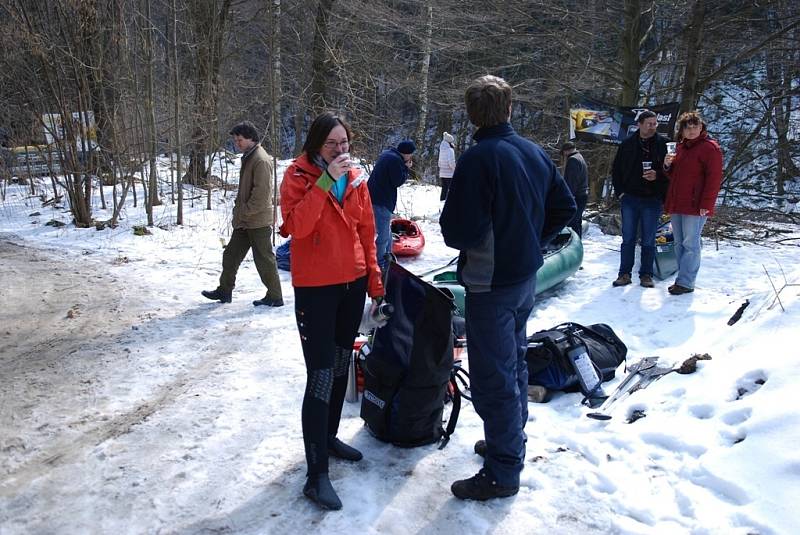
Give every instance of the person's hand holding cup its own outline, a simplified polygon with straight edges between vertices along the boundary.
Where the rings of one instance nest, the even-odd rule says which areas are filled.
[[[328,166],[327,170],[333,179],[337,179],[346,173],[350,168],[352,164],[349,153],[342,153],[333,159]]]
[[[643,175],[642,175],[645,180],[652,181],[656,180],[656,172],[652,168],[652,161],[643,161],[642,164]]]
[[[665,157],[664,163],[665,167],[670,167],[675,158],[677,150],[677,144],[674,142],[667,142],[667,153]]]

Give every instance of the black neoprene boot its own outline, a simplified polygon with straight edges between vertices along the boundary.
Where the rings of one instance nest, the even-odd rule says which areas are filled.
[[[331,456],[350,461],[360,461],[363,457],[362,453],[358,450],[346,444],[337,438],[335,437],[329,437],[328,442],[328,452]]]
[[[322,508],[330,510],[341,510],[342,504],[331,484],[327,473],[309,475],[303,490],[304,495],[316,503]]]

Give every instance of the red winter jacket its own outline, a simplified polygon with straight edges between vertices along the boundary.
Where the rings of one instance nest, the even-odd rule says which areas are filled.
[[[710,139],[704,131],[699,137],[693,140],[684,139],[677,147],[677,154],[666,174],[671,178],[664,205],[664,211],[671,214],[692,215],[700,215],[700,209],[706,209],[708,217],[713,215],[716,201],[721,185],[723,166],[721,150],[717,142]]]
[[[384,295],[381,279],[381,273],[376,261],[375,222],[366,178],[358,169],[350,169],[342,206],[332,194],[314,185],[324,170],[311,163],[304,152],[286,170],[280,189],[280,200],[283,222],[279,232],[285,237],[291,235],[291,270],[293,287],[317,287],[351,282],[366,275],[368,276],[368,293],[371,298]]]

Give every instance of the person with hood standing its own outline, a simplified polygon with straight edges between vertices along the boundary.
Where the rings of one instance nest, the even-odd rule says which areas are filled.
[[[283,307],[282,291],[276,260],[270,241],[272,233],[273,217],[272,166],[270,157],[260,145],[258,132],[252,123],[245,121],[233,127],[230,134],[237,149],[243,152],[238,190],[234,205],[232,219],[233,232],[223,254],[223,270],[219,280],[219,286],[213,291],[202,290],[203,297],[223,303],[230,303],[238,269],[248,251],[252,249],[254,262],[262,282],[267,289],[265,297],[252,302],[254,306]]]
[[[677,154],[667,154],[664,163],[664,170],[670,178],[665,204],[665,211],[671,215],[674,244],[678,267],[675,283],[668,287],[668,292],[674,296],[693,292],[701,260],[701,233],[707,219],[713,215],[717,197],[721,186],[723,170],[723,155],[718,143],[709,137],[706,125],[697,111],[682,113],[677,122]]]
[[[440,201],[445,201],[456,165],[455,153],[453,144],[455,139],[450,133],[444,132],[441,144],[440,142],[438,164],[441,190],[440,197]]]
[[[295,313],[307,371],[307,380],[302,408],[302,428],[308,471],[303,493],[322,508],[333,510],[341,509],[342,504],[331,484],[328,473],[329,456],[351,461],[361,461],[362,453],[341,441],[337,436],[346,389],[348,368],[367,293],[373,300],[373,307],[377,306],[384,293],[375,255],[375,230],[371,199],[364,175],[353,164],[348,153],[352,137],[349,125],[339,116],[327,112],[318,116],[311,125],[301,153],[286,170],[281,187],[282,237],[291,236],[291,272],[295,295]]]
[[[534,303],[536,272],[543,264],[541,245],[551,241],[576,213],[574,199],[554,163],[541,147],[517,134],[510,123],[512,88],[504,79],[489,75],[474,80],[465,91],[466,109],[470,122],[477,127],[475,142],[459,159],[440,220],[442,235],[447,246],[460,250],[456,277],[465,288],[465,313],[473,405],[483,421],[485,439],[475,444],[475,452],[484,455],[483,468],[472,477],[454,482],[450,491],[459,499],[485,500],[511,496],[518,492],[521,472],[524,466],[526,437],[524,429],[528,419],[528,383],[526,325]]]
[[[377,247],[376,252],[378,265],[383,273],[387,266],[387,255],[391,254],[392,237],[391,232],[391,218],[396,206],[397,196],[397,189],[407,180],[412,163],[412,155],[417,148],[412,140],[405,140],[400,142],[396,148],[389,148],[383,151],[379,157],[369,178],[368,185],[373,205],[377,235]]]

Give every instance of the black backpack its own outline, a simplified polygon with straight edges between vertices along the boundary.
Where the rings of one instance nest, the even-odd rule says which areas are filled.
[[[583,346],[600,377],[601,383],[614,378],[616,368],[626,359],[627,347],[608,325],[600,323],[584,326],[576,323],[568,322],[534,334],[528,337],[528,347],[526,355],[529,375],[529,384],[543,386],[550,390],[576,391],[581,387],[573,361],[568,357],[568,353],[577,346]],[[584,396],[590,397],[594,393],[583,391]]]
[[[360,363],[364,376],[364,390],[360,414],[370,432],[379,439],[402,447],[414,447],[441,441],[441,448],[445,445],[455,427],[460,405],[460,399],[454,376],[453,339],[452,315],[454,308],[452,296],[424,281],[392,261],[388,269],[385,300],[393,305],[394,311],[386,325],[376,330],[370,346],[361,350]],[[453,405],[446,430],[442,424],[445,400],[452,396]],[[452,382],[453,388],[447,389]]]

